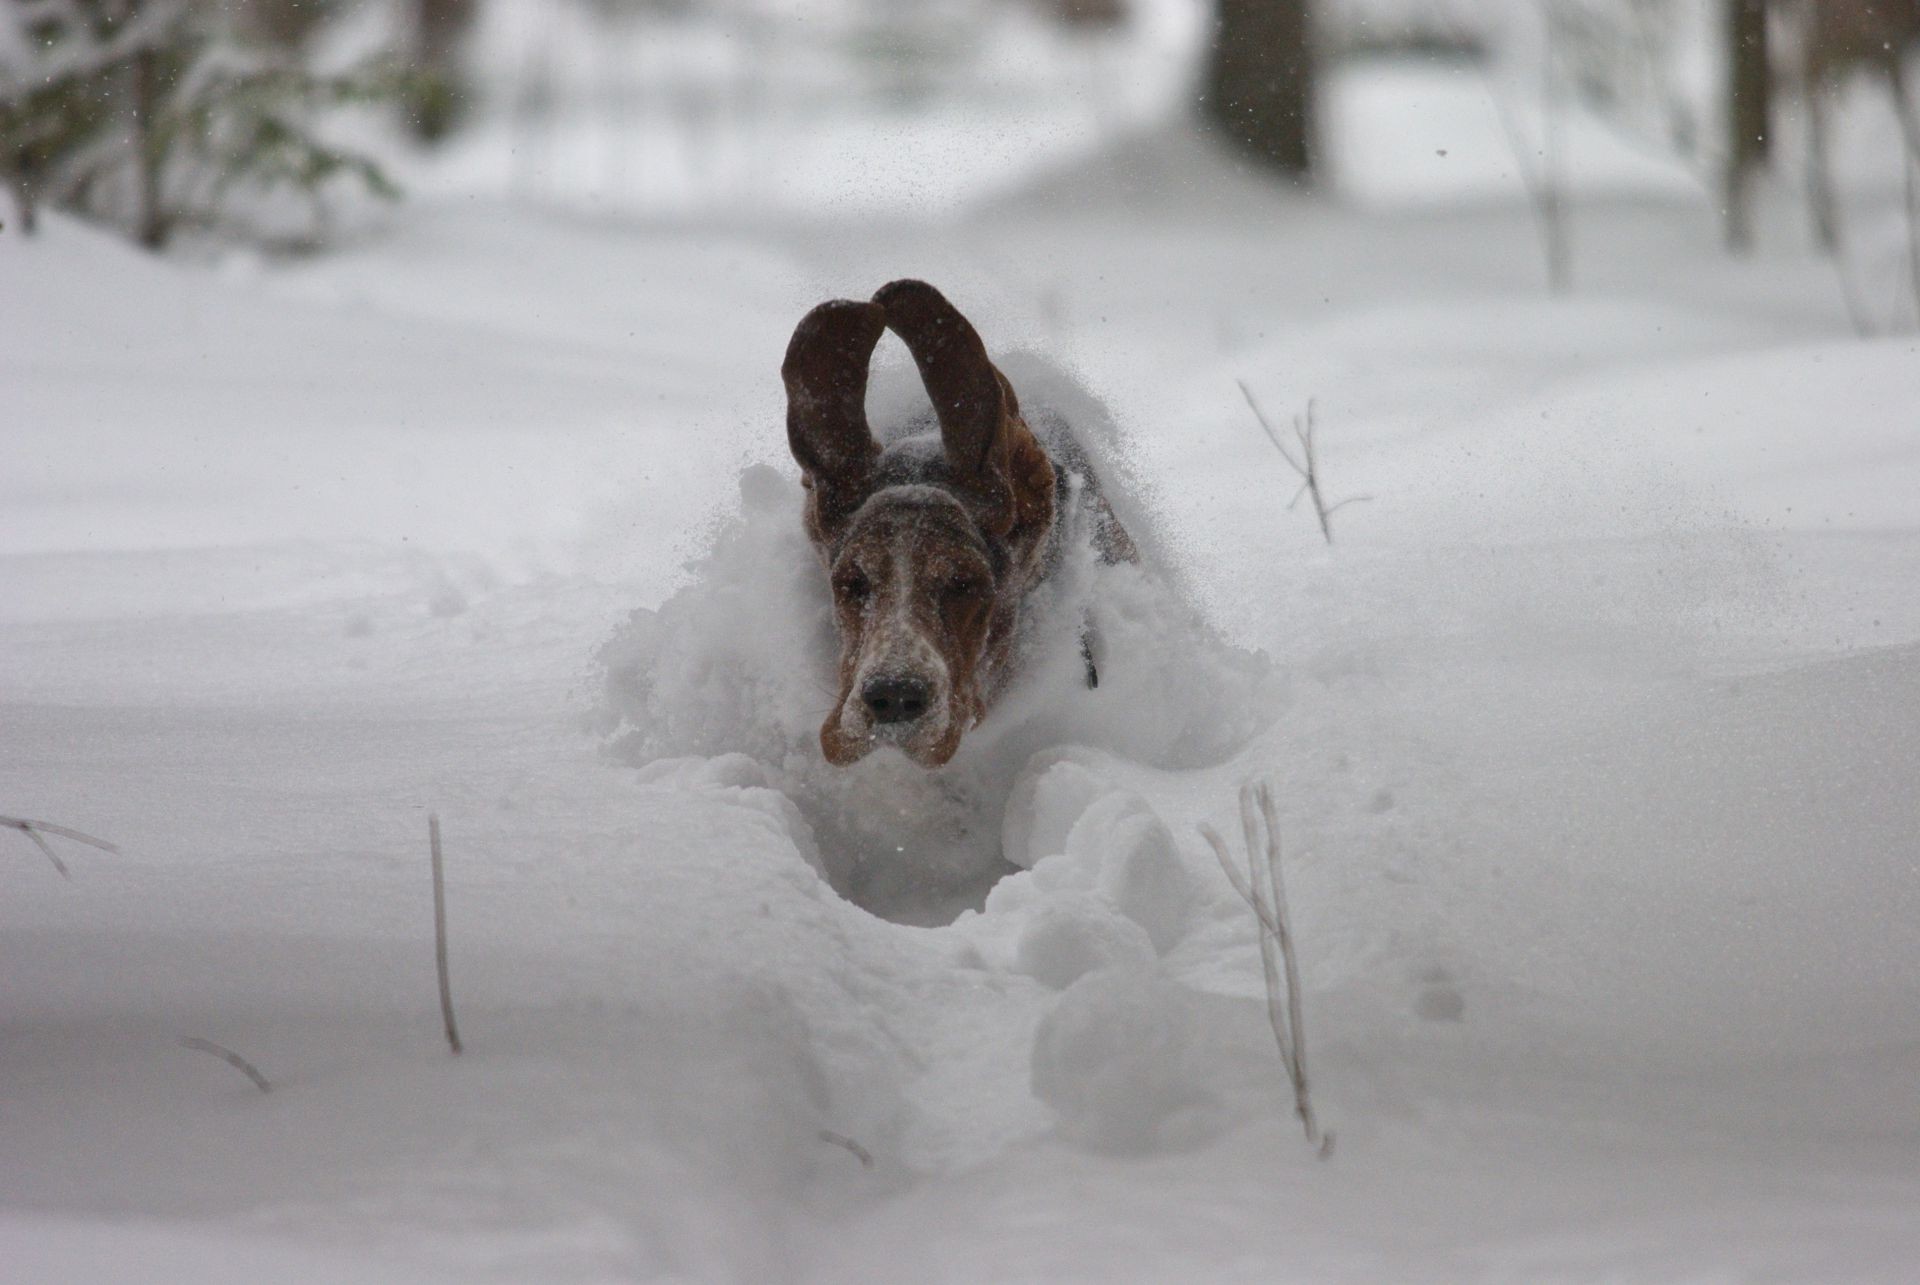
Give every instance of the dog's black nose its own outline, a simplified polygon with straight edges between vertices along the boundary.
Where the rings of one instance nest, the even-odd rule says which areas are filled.
[[[925,714],[930,700],[930,689],[927,683],[917,678],[903,676],[879,678],[869,682],[862,688],[861,696],[875,724],[895,724],[915,721]]]

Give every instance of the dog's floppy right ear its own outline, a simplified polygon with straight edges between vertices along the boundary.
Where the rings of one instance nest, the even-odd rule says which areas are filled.
[[[998,535],[1045,530],[1053,520],[1056,476],[1048,456],[1024,421],[1012,386],[992,362],[977,330],[939,291],[921,280],[901,279],[882,287],[873,298],[885,309],[886,321],[911,352],[938,419],[946,458],[953,481],[979,501],[982,524]]]
[[[802,319],[790,340],[781,371],[788,398],[787,423],[790,449],[813,491],[816,518],[823,532],[831,531],[862,502],[873,464],[881,452],[866,422],[865,401],[871,355],[885,327],[885,310],[873,303],[840,300],[819,304]]]
[[[939,291],[921,280],[901,279],[883,286],[873,298],[883,307],[887,323],[903,341],[913,357],[938,419],[945,451],[954,480],[988,505],[988,525],[1003,535],[1014,519],[1008,460],[1010,444],[1009,386],[993,365],[975,328]]]

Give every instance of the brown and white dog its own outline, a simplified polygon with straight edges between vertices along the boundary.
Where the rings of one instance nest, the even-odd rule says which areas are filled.
[[[1096,549],[1108,561],[1134,558],[1132,544],[1100,494],[1088,463],[1064,424],[1049,424],[1045,445],[1023,416],[1013,387],[994,365],[973,326],[933,287],[904,279],[881,288],[870,302],[831,301],[814,308],[797,326],[783,362],[789,443],[807,486],[805,528],[829,576],[841,646],[837,698],[819,733],[825,758],[836,766],[854,763],[879,745],[893,745],[923,768],[945,765],[1008,681],[1028,595],[1057,565],[1068,506],[1085,504]],[[889,328],[906,344],[932,403],[937,424],[907,425],[882,444],[869,428],[865,407],[870,361],[877,342]],[[1097,683],[1091,650],[1087,649],[1087,683]]]

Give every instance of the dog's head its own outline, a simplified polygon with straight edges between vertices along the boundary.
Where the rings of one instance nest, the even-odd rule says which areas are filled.
[[[834,301],[818,306],[800,322],[789,345],[782,371],[788,397],[788,440],[808,490],[805,524],[829,577],[841,642],[838,693],[820,733],[824,756],[837,766],[853,763],[879,744],[893,744],[919,765],[936,768],[952,758],[964,734],[985,711],[1009,654],[1023,596],[1041,572],[1054,517],[1055,477],[1051,462],[1021,417],[1017,400],[969,322],[935,289],[919,281],[899,281],[882,288],[871,302]],[[887,328],[900,337],[914,358],[938,419],[938,436],[907,437],[883,450],[868,427],[865,410],[868,369],[874,347]]]

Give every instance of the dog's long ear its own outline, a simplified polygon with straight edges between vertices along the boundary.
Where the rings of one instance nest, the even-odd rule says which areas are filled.
[[[788,399],[787,424],[790,449],[813,491],[814,512],[824,532],[832,530],[860,504],[880,449],[866,423],[865,400],[871,355],[885,327],[885,313],[878,304],[842,300],[822,303],[800,321],[789,343],[781,371]]]
[[[948,464],[955,481],[987,504],[986,524],[1003,535],[1015,522],[1015,501],[1008,463],[1018,414],[1009,386],[992,364],[980,336],[962,314],[934,288],[918,280],[898,280],[883,287],[873,298],[884,310],[886,324],[902,339],[915,361],[938,418]]]

